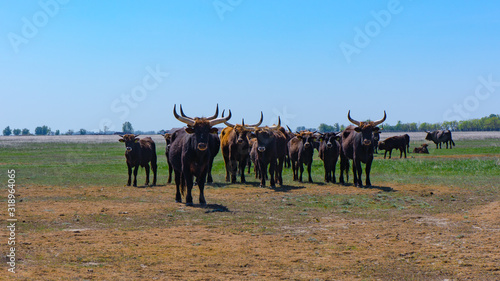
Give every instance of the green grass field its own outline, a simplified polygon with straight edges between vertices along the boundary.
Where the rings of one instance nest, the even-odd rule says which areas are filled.
[[[0,162],[7,168],[17,170],[19,184],[55,185],[60,186],[114,186],[126,183],[127,173],[123,145],[118,143],[89,144],[47,143],[23,143],[16,145],[0,146]],[[489,140],[477,140],[459,141],[456,147],[452,149],[436,149],[431,145],[429,155],[407,153],[407,159],[399,159],[399,151],[394,150],[392,159],[383,159],[383,153],[376,154],[372,169],[372,184],[377,185],[381,183],[406,183],[454,185],[464,187],[475,184],[493,186],[498,187],[500,176],[500,140],[496,139]],[[163,143],[157,144],[159,185],[166,184],[168,167],[164,153],[164,147]],[[215,159],[212,172],[215,183],[224,183],[225,177],[225,170],[221,152]],[[315,150],[315,160],[313,164],[313,180],[317,183],[323,183],[324,173],[322,163]],[[292,174],[290,169],[284,169],[284,184],[295,186],[301,184],[291,181]],[[144,184],[144,172],[141,168],[138,178],[138,184]],[[247,176],[250,182],[259,182],[252,176]],[[352,179],[352,172],[350,172],[350,183]],[[417,144],[411,143],[412,148]],[[337,166],[337,180],[339,175]]]

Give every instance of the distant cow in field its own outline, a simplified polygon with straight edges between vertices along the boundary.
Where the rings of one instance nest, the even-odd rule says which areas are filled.
[[[450,143],[450,149],[452,149],[452,145],[455,146],[455,144],[453,140],[452,139],[452,135],[450,130],[438,130],[430,132],[428,130],[425,138],[426,140],[433,141],[436,145],[436,150],[438,147],[441,148],[441,143],[446,143],[446,149],[448,149],[448,143]]]
[[[341,168],[340,183],[344,183],[343,173],[348,170],[349,163],[349,159],[353,159],[353,166],[354,182],[355,186],[363,187],[361,177],[362,171],[361,162],[366,164],[365,172],[366,174],[366,186],[371,186],[370,175],[371,167],[373,159],[374,146],[373,141],[373,133],[380,129],[376,126],[386,121],[386,115],[385,111],[382,119],[376,121],[362,122],[355,120],[350,117],[350,110],[348,113],[348,120],[357,126],[349,126],[341,133],[341,151],[340,155],[341,159]]]
[[[176,202],[181,202],[184,192],[187,186],[186,205],[190,206],[193,205],[192,191],[193,185],[193,178],[196,177],[197,184],[200,190],[199,201],[201,205],[206,205],[206,201],[204,195],[204,186],[210,164],[215,154],[212,150],[214,145],[215,138],[211,137],[212,134],[218,134],[218,129],[213,126],[229,120],[231,116],[230,110],[228,116],[224,118],[217,118],[218,114],[218,106],[214,116],[210,117],[197,117],[191,118],[182,113],[182,116],[177,114],[175,104],[173,112],[176,119],[188,125],[186,129],[175,131],[169,153],[169,160],[173,167],[175,173],[176,193]]]
[[[402,135],[404,136],[406,145],[407,152],[410,153],[409,146],[410,148],[410,136],[407,134]]]
[[[428,145],[429,144],[425,144],[425,143],[420,146],[422,147],[416,147],[414,148],[413,153],[416,153],[429,154],[428,147],[427,149]]]
[[[290,140],[287,145],[289,154],[292,164],[293,176],[293,180],[296,181],[302,182],[302,177],[304,169],[303,164],[307,165],[308,177],[308,182],[313,182],[311,174],[312,160],[313,162],[314,146],[315,136],[313,132],[307,131],[302,131],[298,133],[295,133],[295,137]]]
[[[381,130],[384,128],[379,128],[379,130],[373,132],[374,149],[374,153],[378,154],[378,143],[380,140],[380,136]]]
[[[393,149],[399,149],[400,151],[400,158],[402,158],[403,151],[406,159],[407,143],[407,135],[402,135],[400,136],[396,136],[390,137],[384,140],[379,142],[379,149],[384,150],[385,150],[384,157],[385,160],[387,152],[389,152],[389,159],[391,159]]]
[[[332,133],[325,133],[320,136],[319,157],[324,162],[325,177],[324,179],[326,183],[331,182],[336,183],[335,172],[336,164],[338,160],[340,153],[340,143],[337,141],[340,140],[340,136],[336,133],[330,132]]]
[[[134,168],[133,172],[134,176],[133,185],[135,188],[137,185],[137,175],[139,166],[144,167],[146,172],[146,179],[145,186],[149,186],[149,181],[150,167],[149,163],[151,162],[151,168],[153,171],[153,179],[152,186],[156,186],[157,170],[157,160],[155,144],[153,140],[149,137],[139,139],[138,135],[132,134],[127,134],[119,136],[122,138],[118,141],[125,143],[126,150],[125,154],[128,171],[128,179],[127,186],[131,185],[132,168]]]

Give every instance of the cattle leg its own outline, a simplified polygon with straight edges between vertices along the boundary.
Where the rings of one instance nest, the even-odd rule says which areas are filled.
[[[132,167],[132,166],[128,164],[127,166],[128,168],[128,179],[127,186],[130,186],[131,184]]]
[[[304,167],[303,169],[303,163],[300,162],[296,165],[298,165],[299,173],[300,173],[299,176],[299,182],[302,182],[303,176]]]
[[[336,183],[335,173],[336,163],[338,161],[334,160],[330,168],[331,170],[332,175],[331,176],[331,182]]]
[[[186,206],[193,206],[192,190],[193,186],[193,176],[189,171],[185,171],[183,172],[184,180],[186,183],[187,190],[186,199]],[[199,177],[200,179],[203,177]]]
[[[265,187],[266,176],[265,176],[267,173],[267,165],[261,162],[258,163],[260,175],[261,184],[260,182],[260,187]]]
[[[270,187],[273,188],[275,188],[275,175],[276,165],[276,161],[275,159],[271,161],[269,165],[270,183]]]
[[[200,205],[205,206],[206,206],[206,201],[204,195],[204,180],[205,176],[203,175],[201,176],[200,176],[198,181],[197,182],[198,186],[200,191],[199,200]]]
[[[404,154],[404,158],[407,158],[406,150],[407,149],[403,148]],[[401,156],[400,157],[401,159]]]
[[[170,164],[168,165],[169,173],[168,171],[169,174],[167,183],[171,183],[172,179],[172,173],[173,169],[171,165]]]
[[[137,187],[137,175],[139,166],[137,164],[134,168],[133,175],[134,175],[133,186],[136,187]]]
[[[387,150],[385,150],[384,157],[385,160],[386,158]]]
[[[276,169],[276,182],[281,186],[283,185],[282,174],[284,162],[284,158],[279,158],[278,161]]]
[[[175,176],[176,192],[176,197],[175,201],[178,203],[180,203],[182,202],[182,198],[180,189],[181,181],[181,173],[176,171],[175,170],[174,178]]]
[[[308,175],[308,180],[311,184],[313,182],[311,174],[312,163],[308,163],[307,167]]]
[[[149,181],[150,167],[148,162],[144,167],[145,168],[146,178],[145,186],[146,188],[149,184]]]
[[[359,171],[359,180],[358,177],[358,169],[361,170],[360,163],[360,162],[353,159],[353,167],[354,185],[357,187],[361,186],[360,185],[359,183],[361,182],[360,178],[361,174],[361,171]]]
[[[293,161],[292,159],[291,163],[293,175],[293,181],[297,181],[298,179],[298,165],[297,161]]]
[[[241,173],[240,178],[241,176],[241,183],[245,183],[246,182],[245,177],[245,168],[247,164],[247,159],[244,159],[240,161],[239,164]],[[235,180],[236,182],[236,179]]]
[[[230,159],[231,175],[231,183],[236,183],[236,178],[238,166],[238,161],[237,163],[236,159]]]
[[[389,159],[391,159],[392,155],[392,149],[390,149],[389,152]]]
[[[370,175],[372,160],[368,160],[366,164],[365,171],[366,177],[366,181],[365,179],[366,186],[364,187],[371,187]]]
[[[330,182],[331,178],[331,175],[329,165],[327,161],[325,161],[324,164],[325,175],[324,178],[325,183],[326,183]]]

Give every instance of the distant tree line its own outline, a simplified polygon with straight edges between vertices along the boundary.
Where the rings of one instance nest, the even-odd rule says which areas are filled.
[[[430,131],[444,129],[448,129],[454,131],[500,131],[500,114],[492,114],[490,115],[479,119],[475,119],[460,121],[447,121],[439,123],[414,123],[403,123],[400,121],[395,125],[386,124],[382,125],[385,131],[392,132],[396,131],[407,132],[413,132]],[[346,126],[338,123],[331,125],[321,123],[317,129],[313,128],[307,128],[304,126],[300,126],[296,128],[297,133],[303,130],[316,131],[321,133],[330,132],[339,132],[345,129]],[[22,129],[12,129],[8,125],[3,131],[3,136],[8,136],[13,135],[17,136],[22,135],[31,135],[30,131],[26,128]],[[157,132],[151,131],[146,132],[140,131],[134,131],[132,124],[129,122],[125,122],[122,127],[122,133],[150,134],[163,133],[163,130]],[[57,129],[54,133],[47,125],[35,127],[35,135],[60,135],[60,131]],[[112,134],[113,132],[106,131],[97,133],[88,131],[85,129],[81,129],[75,133],[73,130],[68,130],[64,135],[72,135],[77,134],[81,135],[92,134]]]
[[[393,132],[395,131],[400,132],[414,132],[429,131],[447,129],[454,131],[500,131],[500,115],[491,114],[491,115],[479,119],[475,119],[460,121],[448,121],[437,123],[414,123],[416,122],[408,123],[403,123],[400,121],[395,125],[383,124],[384,131]],[[322,133],[327,132],[338,132],[344,130],[346,126],[336,123],[332,126],[323,123],[318,127],[317,131]],[[303,126],[297,127],[297,131],[307,129]],[[317,129],[309,129],[311,132]]]

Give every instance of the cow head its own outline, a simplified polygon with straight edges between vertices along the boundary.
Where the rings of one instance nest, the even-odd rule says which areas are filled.
[[[172,134],[168,133],[166,133],[163,135],[166,142],[166,146],[168,150],[169,149],[171,144],[171,140]]]
[[[315,132],[306,131],[302,131],[298,133],[295,133],[295,137],[302,141],[305,148],[309,148],[312,147],[313,143],[313,142],[316,139]]]
[[[140,139],[137,137],[140,135],[130,134],[126,134],[124,135],[120,135],[121,139],[119,139],[119,142],[121,142],[125,143],[126,150],[127,152],[131,152],[133,149],[135,143],[139,142]]]
[[[320,141],[324,141],[326,143],[326,147],[328,148],[332,148],[333,144],[336,140],[340,140],[340,135],[337,134],[339,133],[329,132],[327,133],[321,134],[320,138],[319,139]]]
[[[255,138],[257,142],[257,151],[260,153],[264,153],[274,142],[275,144],[275,131],[279,130],[281,124],[280,119],[279,117],[278,119],[278,125],[274,125],[269,127],[268,126],[264,127],[260,127],[248,128],[247,126],[247,129],[251,130],[250,138]]]
[[[427,133],[425,139],[431,141],[433,140],[433,132],[427,131],[425,132]]]
[[[259,122],[255,124],[247,125],[245,124],[243,118],[242,120],[242,124],[238,124],[234,125],[226,121],[223,123],[227,126],[232,128],[236,135],[238,144],[241,145],[248,147],[248,143],[249,135],[250,134],[252,130],[249,128],[261,126],[260,125],[263,120],[263,115],[261,111],[261,116]],[[222,117],[224,115],[224,111],[223,113]]]
[[[348,116],[348,120],[355,125],[358,125],[354,129],[356,132],[361,133],[362,137],[362,145],[365,146],[372,146],[373,138],[373,133],[380,130],[381,129],[376,126],[382,123],[386,120],[386,113],[384,110],[384,117],[381,119],[376,121],[362,122],[355,120],[350,117],[350,111],[349,109]]]
[[[185,131],[189,134],[194,134],[196,141],[196,149],[199,151],[204,151],[208,148],[208,144],[209,138],[210,133],[217,133],[219,129],[212,127],[229,120],[231,117],[231,111],[229,111],[229,115],[227,117],[217,118],[218,114],[218,106],[217,104],[216,112],[213,116],[209,117],[196,117],[192,118],[185,115],[182,109],[182,105],[180,105],[181,116],[178,115],[176,111],[176,105],[174,105],[173,113],[176,119],[188,125]]]

